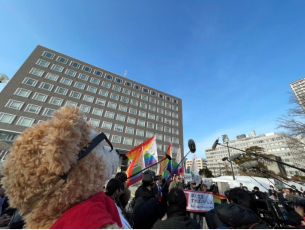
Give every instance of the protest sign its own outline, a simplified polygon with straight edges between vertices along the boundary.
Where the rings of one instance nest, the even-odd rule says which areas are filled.
[[[208,189],[211,187],[212,183],[212,179],[210,178],[202,178],[204,184],[207,185]]]
[[[184,190],[187,200],[187,211],[194,212],[207,212],[214,208],[214,204],[213,193],[206,192],[208,193],[203,192],[187,190]]]
[[[187,184],[185,183],[193,181],[192,176],[190,173],[184,173],[184,183]]]

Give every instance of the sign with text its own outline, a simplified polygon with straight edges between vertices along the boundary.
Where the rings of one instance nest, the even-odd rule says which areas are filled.
[[[212,179],[210,178],[203,178],[202,180],[204,184],[206,184],[208,188],[210,188],[212,184]]]
[[[207,212],[214,208],[214,204],[213,193],[206,192],[208,193],[198,191],[184,190],[187,200],[187,211],[194,212]]]
[[[189,182],[193,181],[192,176],[190,173],[184,173],[184,182],[186,185],[188,181]]]

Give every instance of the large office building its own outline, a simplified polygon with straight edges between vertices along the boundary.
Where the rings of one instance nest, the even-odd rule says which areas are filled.
[[[264,148],[266,154],[273,154],[277,159],[282,161],[288,164],[296,166],[300,168],[305,168],[305,164],[298,160],[292,150],[290,150],[288,143],[285,137],[281,134],[273,133],[274,132],[260,135],[256,135],[254,130],[251,135],[244,135],[244,134],[237,136],[235,140],[228,141],[229,146],[230,146],[244,150],[252,146],[258,146]],[[209,148],[205,149],[207,161],[207,167],[211,170],[214,175],[225,175],[225,171],[231,170],[230,166],[227,161],[222,161],[223,158],[228,157],[228,148],[223,146],[218,145],[216,149]],[[303,174],[298,170],[284,165],[284,171],[281,164],[275,167],[274,164],[270,164],[269,169],[275,171],[277,174],[280,170],[283,173],[287,173],[287,176],[292,176],[296,174]],[[237,154],[242,152],[238,150],[230,149],[230,155]],[[235,174],[239,173],[238,172],[238,168],[235,166],[233,166]]]
[[[65,105],[71,105],[79,107],[98,132],[104,132],[112,143],[114,147],[118,149],[123,156],[128,151],[155,135],[157,144],[158,154],[161,158],[172,141],[174,158],[180,144],[183,155],[182,100],[176,97],[148,86],[131,80],[95,66],[38,45],[5,87],[0,94],[0,150],[3,157],[8,151],[12,143],[21,132],[36,123],[43,122],[51,117],[54,111]]]
[[[205,169],[207,167],[207,163],[206,159],[202,158],[196,158],[196,162],[197,168],[198,170]],[[188,159],[187,161],[186,159],[186,170],[190,170],[192,165],[192,161],[193,161],[192,159]]]
[[[290,82],[290,86],[294,93],[300,104],[303,108],[304,110],[305,108],[305,78],[301,78],[303,79],[300,79],[291,83]]]

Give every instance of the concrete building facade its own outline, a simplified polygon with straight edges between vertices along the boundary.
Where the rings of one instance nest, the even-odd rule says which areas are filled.
[[[118,149],[122,155],[156,134],[158,154],[161,160],[170,142],[172,142],[174,158],[180,144],[183,155],[183,145],[182,100],[176,97],[143,84],[139,83],[55,51],[38,45],[5,87],[0,94],[0,150],[3,158],[8,152],[9,147],[19,134],[27,128],[51,118],[54,111],[65,105],[72,105],[80,108],[98,132],[104,132],[112,143],[114,147]]]
[[[290,82],[290,86],[295,95],[303,109],[305,109],[305,78],[301,78],[303,79],[300,79],[291,83]]]
[[[207,167],[207,163],[206,159],[202,158],[196,158],[197,169],[199,170],[203,169]],[[187,161],[186,159],[186,170],[190,170],[192,163],[192,159],[188,159]]]

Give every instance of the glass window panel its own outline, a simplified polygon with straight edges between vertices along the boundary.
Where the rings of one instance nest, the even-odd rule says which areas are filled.
[[[17,125],[27,127],[31,127],[33,124],[35,120],[35,119],[24,117],[21,116],[18,121],[17,124]]]
[[[60,56],[59,55],[56,61],[60,62],[64,64],[67,64],[68,61],[69,60]]]
[[[88,81],[89,77],[88,75],[81,73],[78,75],[79,80],[80,79],[86,81]]]
[[[52,73],[47,73],[46,77],[44,77],[52,81],[57,81],[59,77],[60,76]]]
[[[94,99],[94,97],[89,95],[84,95],[83,100],[88,102],[93,103]]]
[[[94,78],[92,77],[90,81],[92,83],[98,85],[100,84],[100,80],[96,78]]]
[[[38,101],[46,102],[45,101],[47,100],[48,96],[44,94],[39,93],[35,93],[33,97],[31,98]]]
[[[0,113],[0,122],[5,123],[11,124],[12,123],[16,116],[11,114],[4,113]]]
[[[80,68],[80,63],[79,63],[72,61],[70,62],[70,66],[71,66],[78,69]]]
[[[61,106],[63,102],[63,99],[54,97],[51,97],[50,101],[49,102],[49,103],[54,105]]]
[[[45,52],[41,55],[47,58],[52,59],[55,57],[55,54],[45,51],[43,51]]]
[[[71,86],[71,85],[73,81],[70,79],[66,78],[62,77],[64,78],[61,78],[60,83]]]
[[[44,71],[36,68],[32,68],[30,72],[32,74],[36,76],[42,77],[41,76],[43,75]]]
[[[127,112],[128,108],[128,107],[123,105],[119,105],[119,106],[118,110],[122,111]]]

